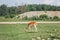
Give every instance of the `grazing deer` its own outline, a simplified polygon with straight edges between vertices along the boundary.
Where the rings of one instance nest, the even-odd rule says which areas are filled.
[[[35,32],[39,32],[37,30],[36,24],[37,26],[37,23],[33,21],[34,22],[29,22],[27,26],[26,28],[25,26],[25,31],[28,32],[31,27],[34,27],[35,28]]]

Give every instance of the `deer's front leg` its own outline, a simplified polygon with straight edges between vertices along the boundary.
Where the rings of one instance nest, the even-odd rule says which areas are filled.
[[[29,24],[25,29],[26,32],[29,32],[30,26]]]

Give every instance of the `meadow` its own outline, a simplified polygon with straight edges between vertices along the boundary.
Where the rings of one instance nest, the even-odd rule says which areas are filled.
[[[25,32],[24,27],[28,26],[26,25],[28,24],[0,24],[0,40],[31,40],[32,38],[40,36],[48,38],[50,34],[51,33],[56,35],[60,35],[60,24],[39,24],[37,25],[38,31],[38,32],[27,32],[29,33]],[[33,30],[34,31],[34,29],[29,30],[32,31]],[[54,31],[55,28],[56,31]]]
[[[0,22],[21,22],[26,21],[24,22],[29,21],[34,21],[32,20],[25,20],[18,18],[8,18],[0,17]],[[39,21],[40,21],[40,20],[39,19]]]

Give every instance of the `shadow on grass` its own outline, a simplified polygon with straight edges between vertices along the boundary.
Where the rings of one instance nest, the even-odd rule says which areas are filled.
[[[39,33],[37,32],[25,32],[28,33]]]

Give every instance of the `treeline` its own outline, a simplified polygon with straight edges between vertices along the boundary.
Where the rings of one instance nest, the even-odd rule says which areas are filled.
[[[42,4],[38,4],[37,6],[37,4],[27,5],[18,6],[14,6],[8,7],[7,5],[3,4],[4,5],[0,5],[0,16],[11,17],[12,18],[16,15],[26,12],[31,11],[60,11],[60,6],[54,6]]]
[[[60,17],[56,16],[50,17],[48,15],[44,14],[42,16],[41,14],[38,18],[38,16],[34,16],[29,18],[26,16],[23,18],[21,19],[26,20],[35,20],[46,21],[60,21]]]

